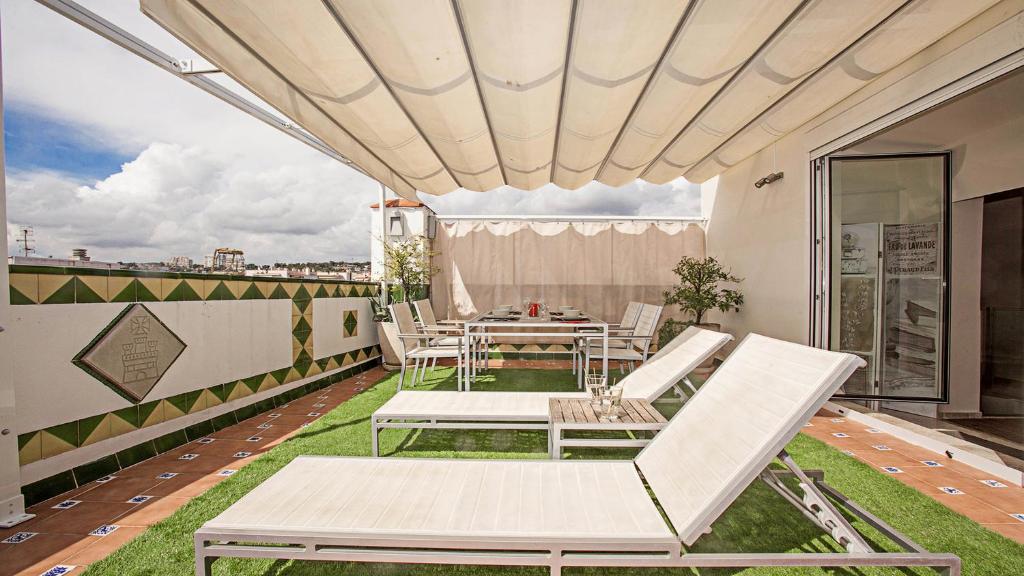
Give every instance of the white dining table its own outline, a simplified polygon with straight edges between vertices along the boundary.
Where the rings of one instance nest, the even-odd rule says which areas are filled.
[[[589,336],[594,339],[599,331],[602,342],[602,374],[608,374],[608,360],[609,328],[607,322],[581,311],[578,318],[568,318],[555,314],[546,314],[535,317],[531,317],[524,313],[501,317],[494,315],[493,310],[476,315],[465,322],[463,336],[463,351],[464,359],[459,377],[459,390],[469,391],[476,378],[479,363],[476,357],[476,343],[494,337],[547,337],[554,336],[571,337],[581,332],[590,332]],[[577,373],[578,386],[582,389],[584,371],[582,367]],[[567,332],[565,328],[571,328],[572,332]]]

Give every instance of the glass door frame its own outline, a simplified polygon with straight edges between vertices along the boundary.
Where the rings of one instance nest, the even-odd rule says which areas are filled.
[[[944,169],[943,198],[942,253],[941,310],[942,316],[940,336],[941,363],[939,367],[940,397],[916,397],[885,395],[856,395],[836,394],[833,398],[849,400],[908,402],[942,404],[949,404],[949,334],[951,270],[951,230],[952,200],[951,151],[930,151],[877,154],[848,154],[836,153],[814,158],[810,163],[810,243],[809,314],[808,341],[815,347],[831,350],[832,248],[831,164],[836,160],[862,160],[925,157],[942,157]]]

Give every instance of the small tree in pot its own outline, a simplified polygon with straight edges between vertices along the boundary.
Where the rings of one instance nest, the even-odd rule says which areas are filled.
[[[401,348],[401,343],[398,339],[398,329],[391,317],[388,305],[393,302],[411,301],[420,297],[434,272],[430,264],[431,253],[426,237],[415,237],[407,240],[390,243],[383,243],[384,253],[383,264],[385,280],[392,284],[390,294],[381,294],[370,302],[374,318],[378,326],[378,333],[386,368],[396,367],[401,363],[397,353]]]
[[[741,279],[732,275],[716,259],[709,257],[703,259],[684,257],[673,270],[679,278],[679,282],[674,288],[663,293],[666,305],[678,305],[682,311],[693,316],[693,320],[687,321],[667,320],[659,331],[659,345],[664,346],[689,325],[696,325],[719,331],[721,327],[715,323],[704,323],[705,315],[709,310],[717,309],[723,312],[738,311],[743,303],[743,295],[739,290],[718,287],[720,283],[739,283]]]

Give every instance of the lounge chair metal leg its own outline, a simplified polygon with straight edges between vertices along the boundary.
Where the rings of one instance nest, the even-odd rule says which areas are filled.
[[[380,429],[377,422],[376,418],[373,418],[372,427],[372,457],[379,457],[379,435]]]
[[[411,386],[415,387],[417,383],[418,373],[420,365],[420,359],[417,358],[415,361],[413,370],[412,375]]]
[[[206,556],[204,549],[206,546],[206,542],[196,537],[194,551],[195,549],[195,572],[196,576],[212,576],[212,565],[217,558],[215,557]]]
[[[400,371],[400,378],[398,383],[397,390],[399,392],[401,391],[403,386],[406,370],[407,362],[403,359]]]

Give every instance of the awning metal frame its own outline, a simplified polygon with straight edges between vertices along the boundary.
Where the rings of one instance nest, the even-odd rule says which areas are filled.
[[[298,126],[281,119],[206,76],[222,72],[215,68],[199,68],[194,59],[179,59],[169,55],[72,0],[35,0],[40,4],[61,15],[184,81],[197,87],[226,103],[310,147],[364,174],[366,173],[350,160]]]

